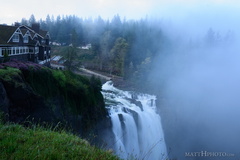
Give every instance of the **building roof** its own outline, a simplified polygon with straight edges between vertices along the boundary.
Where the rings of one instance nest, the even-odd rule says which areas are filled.
[[[32,41],[35,41],[35,45],[36,44],[36,40],[38,40],[38,38],[41,38],[46,39],[50,39],[49,33],[48,31],[44,31],[40,29],[39,28],[39,33],[33,30],[33,28],[23,25],[19,26],[20,25],[16,26],[0,25],[0,45],[10,45],[16,44],[9,41],[10,39],[16,31],[19,31],[19,35],[20,33],[24,37],[27,32],[30,36],[29,41],[32,45],[34,42]],[[33,38],[37,38],[37,39],[33,40],[35,39]]]
[[[22,28],[20,29],[23,35],[24,36],[27,32],[28,30],[26,28]]]
[[[19,27],[14,26],[0,25],[0,44],[7,44],[8,42],[8,41],[13,34],[17,29]]]
[[[46,31],[40,30],[39,33],[42,37],[46,38],[50,38],[48,37],[46,36],[50,36],[49,35],[48,31]]]
[[[61,56],[54,56],[52,59],[52,61],[58,61],[62,58],[64,57]]]

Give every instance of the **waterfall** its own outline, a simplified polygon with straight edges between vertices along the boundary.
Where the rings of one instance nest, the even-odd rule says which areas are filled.
[[[167,159],[167,152],[161,122],[160,115],[156,111],[156,96],[152,95],[144,94],[138,94],[134,92],[123,91],[118,89],[114,87],[111,81],[107,81],[102,87],[102,93],[104,97],[107,109],[111,118],[112,124],[112,130],[114,134],[115,143],[113,141],[113,147],[116,154],[120,157],[124,159],[141,159],[158,160]]]

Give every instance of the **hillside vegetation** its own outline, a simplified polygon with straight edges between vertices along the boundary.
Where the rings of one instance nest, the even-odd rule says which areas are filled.
[[[68,71],[63,71],[53,70],[33,63],[27,62],[12,61],[0,65],[0,109],[9,115],[9,120],[15,122],[22,122],[28,119],[33,119],[37,122],[39,121],[49,122],[52,124],[60,122],[58,121],[68,124],[79,132],[85,133],[85,131],[91,128],[98,122],[109,116],[105,108],[103,97],[101,93],[101,82],[97,79],[93,77],[90,79],[72,73]]]

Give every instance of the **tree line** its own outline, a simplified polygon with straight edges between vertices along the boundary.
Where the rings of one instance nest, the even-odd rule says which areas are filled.
[[[139,20],[129,20],[123,19],[118,15],[113,16],[112,20],[103,20],[100,16],[94,19],[90,18],[83,19],[73,15],[60,16],[55,17],[47,15],[46,19],[40,19],[38,22],[32,14],[29,19],[22,19],[21,24],[30,25],[37,22],[40,23],[41,29],[50,31],[51,41],[67,46],[71,45],[76,47],[91,44],[91,53],[92,51],[94,61],[96,65],[95,69],[107,72],[116,75],[124,77],[125,79],[147,83],[147,75],[152,69],[154,60],[167,53],[166,50],[170,50],[168,52],[182,44],[181,40],[175,41],[163,31],[161,20],[151,20],[147,17]],[[217,32],[210,28],[203,37],[202,44],[211,45],[215,45],[221,41],[228,39],[233,39],[233,33],[229,32],[224,36],[222,36]],[[185,47],[192,47],[196,48],[199,47],[199,40],[195,41],[191,39]],[[70,49],[73,53],[75,51]]]
[[[40,23],[41,29],[50,31],[51,41],[59,43],[63,45],[67,45],[71,44],[75,46],[83,46],[87,44],[92,44],[92,51],[98,61],[98,69],[110,72],[110,73],[122,76],[126,79],[133,78],[131,77],[139,78],[139,75],[143,77],[145,72],[150,69],[150,64],[152,60],[161,50],[167,40],[162,31],[161,26],[151,22],[148,18],[137,20],[131,20],[121,19],[120,15],[116,15],[110,20],[103,20],[100,16],[94,19],[92,18],[83,19],[74,15],[66,16],[59,16],[55,17],[47,15],[46,19],[37,21],[33,15],[27,20],[23,18],[21,24],[30,25],[37,22]]]

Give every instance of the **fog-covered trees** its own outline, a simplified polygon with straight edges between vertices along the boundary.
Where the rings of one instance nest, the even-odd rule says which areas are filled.
[[[47,15],[46,19],[41,19],[39,22],[42,29],[50,32],[52,42],[56,42],[66,46],[70,45],[76,48],[91,44],[91,50],[92,56],[95,68],[94,69],[103,71],[120,76],[124,76],[125,79],[130,79],[138,77],[142,74],[142,70],[148,70],[151,65],[150,59],[154,59],[155,56],[161,52],[162,43],[167,40],[162,33],[161,26],[149,22],[148,18],[139,20],[131,20],[121,19],[120,15],[116,15],[110,20],[103,20],[100,16],[95,19],[91,18],[84,19],[73,15],[65,16],[57,16],[55,19],[53,16]],[[23,19],[21,23],[28,24],[36,20],[32,14],[29,20]],[[71,61],[73,55],[77,54],[71,50],[69,50],[65,53],[68,53],[67,58]],[[72,62],[67,66],[71,67]],[[142,76],[143,78],[147,76]]]
[[[144,83],[148,83],[148,75],[152,68],[153,64],[156,59],[161,59],[157,62],[161,62],[167,54],[173,54],[178,49],[185,50],[178,54],[185,54],[187,50],[191,49],[192,50],[203,47],[215,47],[220,45],[223,46],[233,43],[234,39],[234,33],[230,30],[224,33],[217,31],[213,28],[206,29],[206,33],[199,37],[188,37],[184,34],[183,36],[178,36],[174,30],[169,35],[169,29],[163,31],[162,27],[167,27],[161,20],[151,20],[147,18],[138,20],[131,20],[121,19],[120,15],[115,15],[112,19],[104,20],[100,16],[94,19],[92,18],[80,18],[74,15],[60,16],[55,17],[47,15],[46,19],[40,19],[39,22],[42,29],[50,32],[52,42],[56,42],[69,49],[64,50],[66,60],[68,60],[67,65],[67,69],[73,69],[76,63],[77,62],[81,62],[84,66],[92,69],[106,72],[115,75],[121,76],[125,79],[132,80],[135,84],[139,83],[141,86]],[[28,20],[22,19],[21,23],[26,25],[37,22],[33,14]],[[91,48],[83,55],[84,50],[78,49],[90,44]],[[165,75],[162,72],[161,75]]]
[[[114,71],[116,75],[124,76],[125,58],[128,55],[126,55],[129,49],[129,46],[127,42],[124,38],[118,38],[115,42],[114,46],[111,50],[110,55],[111,53],[111,59],[110,59],[112,64],[111,65],[111,71]]]

